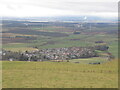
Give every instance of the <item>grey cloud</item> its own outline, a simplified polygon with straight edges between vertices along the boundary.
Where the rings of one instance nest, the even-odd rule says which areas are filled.
[[[32,5],[40,7],[44,7],[54,9],[63,10],[67,10],[77,12],[117,12],[118,6],[117,8],[117,3],[115,2],[52,2],[40,3],[36,2],[38,3],[31,3],[28,5]]]
[[[15,0],[12,2],[11,2],[8,0],[3,0],[2,2],[6,7],[7,8],[11,10],[19,10],[20,8],[25,8],[25,6],[31,6],[40,8],[44,7],[42,8],[47,8],[53,10],[55,10],[59,12],[60,11],[73,13],[72,12],[76,13],[74,14],[87,13],[117,13],[118,11],[118,4],[117,2],[113,2],[113,0],[110,0],[110,2],[90,2],[87,0],[84,1],[86,2],[79,2],[79,0],[64,0],[66,1],[62,0],[42,0],[44,1],[40,0],[21,0],[17,2],[17,0],[15,2]],[[40,12],[43,13],[45,12]],[[21,9],[23,10],[25,9]],[[53,13],[55,13],[54,11]]]

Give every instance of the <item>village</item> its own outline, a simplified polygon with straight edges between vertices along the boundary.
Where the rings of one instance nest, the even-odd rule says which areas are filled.
[[[70,61],[68,60],[83,58],[98,57],[99,57],[99,55],[95,50],[107,51],[109,47],[104,45],[100,45],[102,46],[88,47],[76,47],[60,48],[56,48],[44,49],[32,51],[30,52],[31,51],[19,52],[14,52],[10,51],[2,50],[2,60],[17,61],[51,61],[49,60],[54,61],[60,61],[58,62],[62,61],[62,62],[66,60],[68,62]],[[109,60],[112,56],[109,52],[107,57],[109,57]]]

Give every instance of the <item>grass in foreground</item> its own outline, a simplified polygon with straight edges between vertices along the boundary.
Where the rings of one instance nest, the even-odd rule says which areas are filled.
[[[11,62],[7,61],[3,61],[3,75],[2,82],[3,88],[117,88],[118,86],[118,68],[117,63],[118,65],[118,60],[113,60],[113,61],[106,63],[98,65],[81,64],[77,64],[68,62],[23,62],[17,61]]]

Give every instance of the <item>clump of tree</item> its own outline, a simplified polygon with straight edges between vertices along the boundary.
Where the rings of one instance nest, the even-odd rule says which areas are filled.
[[[95,50],[106,51],[109,49],[109,46],[105,45],[97,45],[93,48],[95,48]]]
[[[27,56],[23,54],[19,54],[19,60],[22,61],[28,61],[29,56],[28,58]]]
[[[99,41],[95,41],[95,43],[103,43],[105,42],[101,40]]]
[[[73,34],[80,34],[82,32],[78,31],[74,31],[76,32],[73,32]]]
[[[22,54],[19,52],[6,51],[2,54],[2,60],[6,60],[19,61],[27,61],[28,59],[28,57],[23,54]]]

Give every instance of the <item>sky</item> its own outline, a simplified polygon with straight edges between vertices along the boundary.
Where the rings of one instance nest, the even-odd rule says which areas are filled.
[[[109,17],[117,17],[118,15],[118,1],[120,0],[0,0],[0,16],[4,16],[21,17],[36,17],[59,16],[92,16]]]

